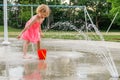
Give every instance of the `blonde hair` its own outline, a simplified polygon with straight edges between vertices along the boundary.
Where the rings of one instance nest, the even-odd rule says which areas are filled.
[[[50,14],[50,7],[49,9],[48,5],[42,4],[41,5],[37,7],[36,11],[37,15],[39,13],[43,15],[45,16],[43,17],[48,17]]]

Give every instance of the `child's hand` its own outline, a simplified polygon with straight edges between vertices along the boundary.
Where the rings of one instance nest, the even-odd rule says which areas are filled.
[[[20,39],[21,35],[19,35],[18,34],[17,39]]]
[[[45,34],[41,33],[41,37],[44,37],[44,35]]]

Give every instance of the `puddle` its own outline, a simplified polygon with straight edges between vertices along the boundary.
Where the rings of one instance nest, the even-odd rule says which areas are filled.
[[[106,68],[94,54],[77,50],[79,48],[76,45],[77,49],[62,49],[64,48],[58,50],[57,48],[51,49],[50,45],[51,46],[54,47],[51,45],[47,44],[47,46],[43,46],[47,48],[47,59],[45,60],[38,60],[36,54],[33,54],[31,49],[33,48],[29,47],[29,52],[33,57],[33,59],[27,59],[29,60],[22,59],[22,46],[21,44],[17,45],[14,45],[17,43],[13,41],[13,42],[14,43],[9,46],[1,46],[0,44],[0,80],[120,80],[120,79],[111,77],[110,74]],[[111,49],[112,55],[118,70],[119,73],[120,71],[120,67],[119,69],[120,64],[119,57],[120,56],[119,51],[120,53],[119,49],[113,50],[115,49]],[[58,47],[59,49],[59,44]],[[54,45],[55,47],[55,44]]]

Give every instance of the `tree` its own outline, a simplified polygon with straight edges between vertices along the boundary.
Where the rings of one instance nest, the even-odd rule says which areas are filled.
[[[3,25],[3,7],[1,5],[0,10],[0,25]],[[0,0],[0,4],[3,4],[3,0]]]
[[[112,9],[110,10],[110,14],[111,20],[118,11],[119,13],[116,18],[114,22],[115,23],[120,26],[120,0],[106,0],[112,4]]]
[[[87,5],[87,9],[90,11],[91,11],[93,17],[95,21],[97,27],[99,28],[99,23],[102,22],[103,18],[102,20],[102,16],[104,16],[108,14],[109,10],[109,7],[110,9],[108,2],[107,4],[106,0],[91,0],[93,1],[88,1],[86,5]]]
[[[0,4],[3,4],[3,0],[0,0]],[[1,8],[0,6],[0,10],[3,10],[2,6]]]
[[[90,15],[92,18],[97,27],[98,27],[101,22],[103,21],[103,18],[105,15],[106,19],[109,12],[110,7],[111,8],[109,3],[106,2],[106,0],[70,0],[73,5],[81,5],[86,6],[87,10],[89,11]]]

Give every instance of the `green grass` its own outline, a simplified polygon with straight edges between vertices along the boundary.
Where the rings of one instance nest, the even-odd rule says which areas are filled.
[[[8,33],[9,37],[16,37],[18,35],[21,30],[22,29],[17,29],[10,27],[8,27]],[[0,37],[3,37],[4,33],[4,27],[2,26],[0,26]]]
[[[11,28],[13,27],[8,27],[8,32],[20,32],[21,30],[22,29]],[[0,32],[3,32],[4,31],[4,27],[2,26],[0,26]]]
[[[106,41],[111,41],[116,42],[120,42],[120,35],[104,35],[105,42]],[[120,33],[119,32],[119,34],[120,34]]]
[[[76,32],[70,31],[72,32],[64,31],[47,31],[45,32],[44,33],[45,37],[48,38],[61,39],[77,39],[75,35],[78,33]]]
[[[74,31],[68,31],[70,32],[66,31],[46,31],[45,33],[44,31],[45,38],[49,38],[60,39],[73,39],[71,40],[80,39],[78,40],[84,39],[83,35],[82,37],[80,33],[79,35],[78,32]],[[116,32],[108,32],[108,34],[105,34],[105,32],[100,32],[102,33],[105,40],[106,41],[120,42],[120,32],[114,31]],[[21,29],[17,29],[9,27],[8,28],[8,33],[9,37],[18,37],[16,36],[20,33]],[[95,39],[95,34],[94,36],[92,33],[88,33],[89,37],[94,40],[100,40],[99,35],[98,37],[97,35]],[[0,26],[0,37],[3,37],[4,33],[4,29],[3,26]]]

